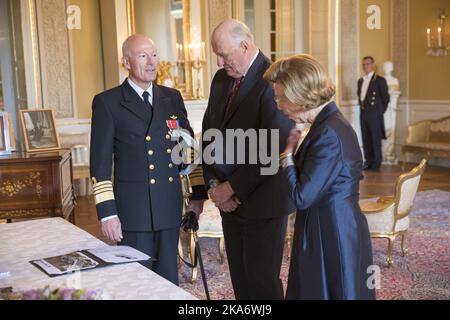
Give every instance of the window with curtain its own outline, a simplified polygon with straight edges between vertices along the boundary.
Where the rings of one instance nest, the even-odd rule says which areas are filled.
[[[268,54],[273,61],[277,59],[289,56],[295,54],[295,20],[294,22],[295,11],[294,0],[244,0],[237,3],[241,10],[241,14],[235,17],[246,23],[254,34],[257,43],[264,53]]]
[[[248,27],[249,27],[253,34],[255,34],[255,1],[253,0],[245,0],[244,7],[244,20]]]

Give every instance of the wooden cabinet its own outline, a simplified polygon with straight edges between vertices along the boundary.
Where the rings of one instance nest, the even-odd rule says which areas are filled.
[[[45,217],[62,217],[69,220],[74,223],[74,213],[75,199],[72,182],[72,162],[70,150],[63,149],[54,152],[36,153],[14,152],[10,155],[4,156],[0,156],[0,219],[15,219]]]

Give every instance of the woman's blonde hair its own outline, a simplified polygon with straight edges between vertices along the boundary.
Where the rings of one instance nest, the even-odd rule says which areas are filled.
[[[302,110],[308,110],[316,108],[331,100],[335,94],[335,87],[322,66],[316,59],[309,55],[301,54],[277,61],[265,72],[264,79],[282,86],[286,97],[288,99]]]

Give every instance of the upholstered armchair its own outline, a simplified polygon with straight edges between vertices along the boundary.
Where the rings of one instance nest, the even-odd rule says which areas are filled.
[[[423,159],[417,167],[413,168],[410,172],[400,175],[396,183],[395,192],[394,196],[382,197],[375,200],[360,200],[360,206],[362,211],[366,216],[368,223],[370,234],[372,238],[385,238],[388,240],[387,256],[387,263],[390,268],[393,263],[392,254],[394,242],[397,236],[402,236],[401,248],[404,257],[408,252],[406,242],[410,221],[409,215],[412,209],[415,196],[417,192],[420,181],[426,166],[427,160]]]

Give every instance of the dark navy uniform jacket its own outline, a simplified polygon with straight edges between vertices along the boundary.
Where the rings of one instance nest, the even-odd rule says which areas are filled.
[[[155,231],[180,227],[183,202],[179,172],[180,168],[172,162],[171,153],[176,144],[171,138],[167,120],[177,120],[179,126],[192,132],[182,97],[178,91],[153,84],[153,113],[148,107],[126,80],[122,85],[95,96],[93,104],[90,163],[91,176],[94,184],[97,211],[99,219],[118,214],[123,230],[132,231]],[[114,166],[114,182],[111,181],[113,164]],[[206,193],[203,189],[203,197],[206,198]]]
[[[381,126],[382,139],[386,139],[385,127],[384,120],[384,114],[389,106],[390,98],[387,83],[384,77],[374,74],[370,82],[365,99],[363,102],[360,101],[362,86],[364,79],[360,78],[358,81],[358,99],[361,109],[361,115],[369,118],[373,120]]]

